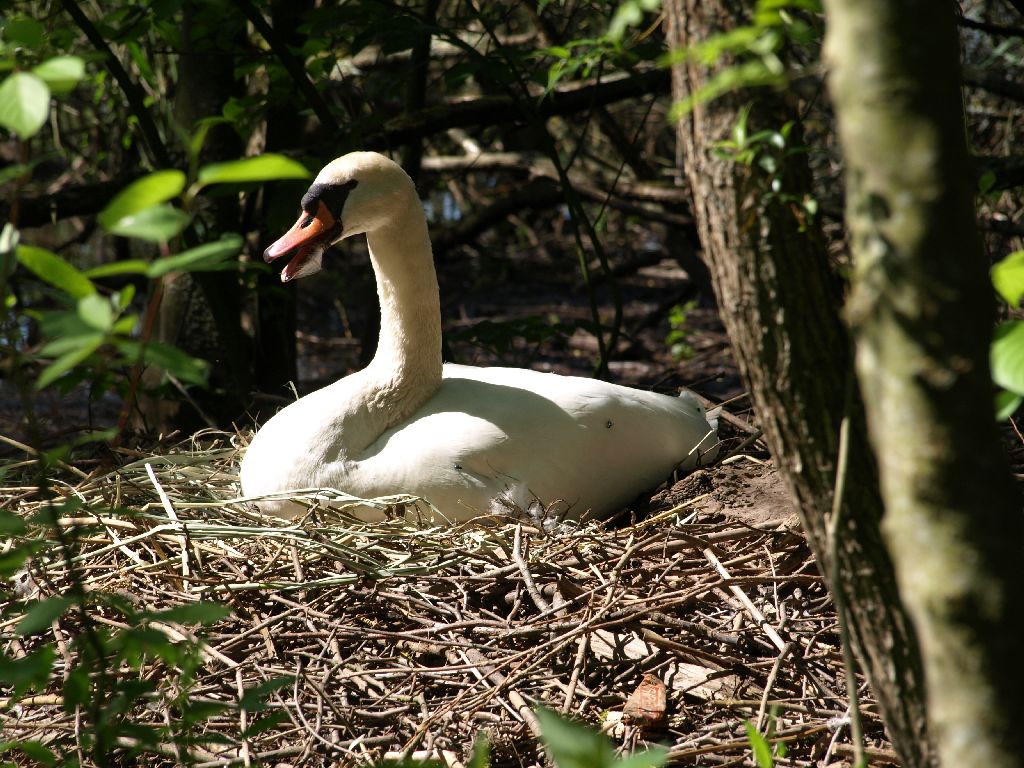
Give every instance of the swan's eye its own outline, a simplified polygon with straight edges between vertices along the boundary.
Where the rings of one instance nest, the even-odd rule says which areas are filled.
[[[314,214],[309,213],[305,219],[300,226],[300,228],[304,229],[311,225],[314,220]]]

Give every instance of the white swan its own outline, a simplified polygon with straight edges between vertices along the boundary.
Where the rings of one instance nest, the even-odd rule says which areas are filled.
[[[280,277],[284,281],[318,272],[324,249],[342,239],[365,232],[381,305],[381,329],[378,350],[369,366],[283,408],[256,433],[241,464],[243,494],[253,496],[301,488],[333,488],[365,499],[406,492],[426,499],[448,520],[459,521],[509,508],[504,499],[526,510],[536,501],[568,507],[570,515],[607,516],[665,479],[678,464],[692,468],[716,444],[716,422],[708,423],[701,402],[689,391],[675,398],[594,380],[511,368],[482,368],[442,363],[439,291],[424,213],[411,180],[398,165],[378,153],[358,152],[343,156],[324,167],[303,199],[299,221],[263,254],[267,262],[296,250]],[[262,511],[290,518],[303,509],[292,501],[262,500]],[[364,507],[357,514],[366,519],[378,519],[381,514]]]

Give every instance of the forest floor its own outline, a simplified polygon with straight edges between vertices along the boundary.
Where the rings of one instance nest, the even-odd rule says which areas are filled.
[[[756,765],[744,723],[768,736],[777,766],[851,765],[850,705],[836,613],[782,485],[756,432],[721,325],[706,298],[685,310],[676,340],[687,347],[680,361],[669,349],[670,309],[695,297],[685,275],[672,262],[659,262],[621,279],[625,333],[610,371],[617,382],[669,391],[685,384],[728,409],[720,430],[730,459],[665,486],[612,521],[538,525],[534,519],[491,519],[449,528],[419,528],[403,518],[372,526],[315,506],[297,525],[266,519],[236,501],[238,452],[248,435],[214,432],[117,449],[113,468],[107,460],[87,460],[60,471],[54,491],[85,505],[62,521],[79,557],[74,569],[60,558],[38,556],[21,576],[18,599],[62,594],[76,577],[151,610],[213,599],[227,603],[233,615],[204,630],[166,622],[156,627],[170,638],[204,637],[203,663],[187,695],[195,702],[232,704],[257,685],[269,692],[262,711],[227,710],[197,724],[194,761],[203,766],[363,764],[400,753],[463,766],[477,737],[488,736],[494,766],[544,766],[533,708],[540,704],[604,730],[625,751],[656,743],[668,746],[674,765]],[[507,264],[498,281],[478,279],[494,265],[440,264],[450,358],[479,365],[497,362],[586,375],[594,363],[595,339],[581,327],[563,337],[540,326],[586,322],[589,304],[574,275]],[[357,256],[321,282],[298,283],[302,391],[311,389],[357,366],[372,318],[358,299],[373,289],[367,269]],[[74,739],[83,712],[63,706],[62,684],[57,683],[0,714],[5,739],[34,738],[48,744]],[[896,764],[870,693],[859,673],[856,680],[867,758],[872,765]],[[69,613],[45,631],[10,643],[7,652],[27,653],[55,639],[71,665],[82,618]],[[0,501],[28,515],[40,509],[28,468],[7,471]],[[90,418],[76,399],[44,400],[38,408],[44,422],[62,433]],[[164,693],[131,711],[137,722],[159,726],[174,717],[173,682]],[[153,679],[174,677],[161,661],[150,659],[117,675]],[[109,604],[89,606],[94,620],[112,629],[123,625]],[[111,419],[117,404],[93,404],[92,427]],[[1024,442],[1007,430],[1019,473]],[[18,406],[6,398],[0,418],[17,420]],[[91,515],[87,509],[111,507],[132,511]],[[180,761],[173,744],[164,746],[167,762]],[[2,615],[17,616],[17,606],[5,603]]]

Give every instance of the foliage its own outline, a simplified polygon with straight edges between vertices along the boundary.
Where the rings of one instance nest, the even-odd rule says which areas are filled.
[[[807,193],[797,194],[787,191],[785,179],[789,162],[794,156],[808,152],[806,146],[794,140],[795,123],[787,122],[779,130],[765,129],[750,133],[748,126],[751,105],[747,104],[739,110],[730,139],[716,142],[714,151],[717,155],[749,168],[755,169],[763,180],[762,205],[773,201],[788,204],[798,217],[800,231],[806,230],[808,222],[818,213],[818,202]]]
[[[758,0],[753,12],[751,23],[709,37],[697,45],[681,50],[673,50],[662,62],[669,65],[692,59],[708,66],[728,56],[735,62],[712,76],[702,87],[674,106],[671,118],[677,119],[697,105],[742,90],[761,87],[780,87],[789,82],[792,75],[783,62],[782,51],[787,46],[809,47],[818,45],[822,35],[821,9],[819,0]]]
[[[21,16],[12,16],[4,20],[0,45],[0,60],[5,68],[14,70],[0,84],[0,125],[25,140],[38,133],[49,117],[51,95],[63,95],[71,91],[84,78],[85,68],[83,59],[77,56],[65,55],[43,58],[44,28],[37,20]],[[33,62],[39,62],[26,69]]]
[[[668,750],[662,747],[655,747],[620,758],[616,756],[614,748],[606,736],[595,730],[562,718],[547,709],[537,709],[536,714],[542,733],[542,741],[553,763],[560,768],[659,768],[667,762]]]
[[[670,332],[666,337],[665,342],[668,346],[673,358],[678,361],[689,359],[695,354],[695,350],[689,342],[689,338],[691,330],[688,326],[688,316],[697,305],[696,300],[691,300],[683,304],[673,306],[669,313]]]
[[[774,713],[768,717],[768,727],[765,734],[761,734],[757,729],[754,724],[749,721],[744,721],[744,726],[754,759],[759,768],[771,768],[775,763],[775,758],[786,758],[788,751],[784,742],[771,743],[774,735],[776,719]]]
[[[121,290],[104,292],[96,281],[111,276],[135,275],[155,280],[171,272],[238,270],[241,265],[234,259],[242,249],[242,236],[227,233],[221,239],[148,261],[141,259],[124,260],[82,271],[58,255],[41,248],[20,244],[15,252],[19,263],[49,287],[59,309],[29,309],[26,314],[37,323],[46,342],[38,352],[40,359],[54,358],[36,380],[36,387],[42,389],[59,381],[65,389],[84,380],[95,382],[109,380],[108,372],[115,372],[123,383],[133,366],[155,365],[186,384],[205,385],[209,364],[149,337],[146,328],[138,339],[140,316],[129,311],[136,290],[131,282]],[[195,203],[195,195],[210,185],[307,176],[308,172],[294,161],[274,155],[267,155],[201,168],[197,180],[187,191],[185,174],[175,170],[159,171],[146,175],[121,191],[96,218],[110,234],[166,245],[179,236],[192,220],[188,211]]]
[[[262,220],[256,190],[262,181],[299,179],[342,147],[422,145],[439,154],[458,154],[466,126],[450,121],[449,106],[480,97],[515,96],[515,115],[472,126],[472,140],[484,148],[540,154],[564,174],[602,168],[601,187],[616,190],[626,154],[595,127],[602,120],[620,121],[625,146],[637,146],[660,174],[668,162],[664,113],[654,106],[656,128],[640,135],[652,106],[617,113],[588,107],[581,117],[542,114],[570,81],[645,72],[652,63],[733,61],[668,118],[709,99],[750,87],[780,87],[816,70],[786,71],[783,54],[794,49],[816,62],[822,21],[816,0],[758,0],[748,25],[667,55],[660,38],[658,0],[631,0],[574,4],[443,4],[439,19],[426,18],[421,4],[361,0],[317,4],[278,38],[260,33],[257,19],[277,25],[276,8],[265,0],[240,3],[131,0],[76,5],[87,12],[86,23],[74,22],[63,4],[32,0],[0,18],[0,124],[17,156],[0,173],[15,200],[28,188],[39,196],[58,186],[47,165],[84,180],[129,179],[117,195],[82,218],[102,229],[75,258],[55,242],[9,225],[0,238],[0,292],[5,302],[4,332],[12,379],[26,370],[39,374],[28,386],[128,391],[141,366],[158,366],[180,384],[197,388],[209,380],[210,364],[151,337],[146,324],[157,304],[162,278],[176,272],[232,272],[239,290],[252,296],[258,265],[235,260],[258,227],[273,231],[275,223]],[[17,631],[30,651],[23,659],[0,657],[0,677],[19,697],[57,684],[54,647],[38,643],[34,630],[54,622],[74,633],[81,658],[99,664],[159,657],[174,671],[160,690],[140,679],[128,686],[74,673],[65,696],[82,711],[95,754],[106,759],[113,738],[131,736],[145,749],[161,740],[188,749],[189,732],[211,714],[175,696],[187,691],[200,643],[170,641],[157,625],[204,619],[146,613],[112,596],[63,594],[22,603]],[[743,109],[730,137],[715,150],[764,178],[763,200],[786,203],[803,222],[818,215],[817,200],[789,195],[784,179],[788,159],[807,150],[793,124],[752,131]],[[173,95],[182,89],[175,68],[184,44],[186,5],[195,37],[228,54],[239,89],[189,126],[176,113]],[[448,335],[502,357],[525,345],[529,350],[581,328],[602,336],[597,298],[589,324],[534,317],[505,322],[483,321]],[[0,555],[0,575],[12,575],[27,563],[54,563],[74,552],[74,538],[61,542],[51,520],[24,521],[0,512],[0,532],[16,543]],[[1022,320],[1003,323],[991,353],[1003,416],[1018,407],[1024,397]],[[282,114],[299,127],[288,145],[272,146],[302,161],[271,152],[255,158],[204,163],[203,150],[223,128],[245,146],[271,144],[281,132]],[[427,107],[416,106],[401,56],[427,38],[443,51],[431,64]],[[553,215],[574,230],[584,283],[600,243],[587,241],[588,208],[572,202],[568,183],[565,202]],[[547,724],[548,748],[581,757],[565,744],[589,744],[589,759],[614,760],[597,735],[582,737],[572,724]],[[1024,293],[1024,258],[1017,252],[993,269],[993,283],[1014,309]],[[160,700],[182,718],[164,731],[132,732],[131,706]],[[672,308],[667,343],[678,360],[690,355],[688,304]],[[224,198],[241,199],[245,209],[232,224],[219,221],[209,211]],[[42,764],[61,759],[52,745],[5,745]],[[71,449],[65,444],[53,454],[39,454],[39,493],[47,493],[55,457]],[[118,631],[90,623],[89,615],[102,611],[133,628]],[[270,690],[250,691],[241,703],[253,713]],[[388,132],[403,120],[415,127],[409,140]],[[608,265],[598,257],[610,296],[617,286]],[[998,179],[991,173],[983,179],[984,191],[999,194]],[[114,72],[113,61],[124,67],[127,84]],[[80,514],[122,514],[92,507]],[[481,176],[481,189],[494,184],[496,176]],[[76,511],[54,506],[52,517]],[[376,45],[376,58],[357,55]]]
[[[991,361],[993,380],[1000,389],[996,397],[997,418],[1001,420],[1011,417],[1024,402],[1024,321],[1017,319],[1004,320],[997,328],[991,350]],[[1018,307],[1024,294],[1024,251],[1015,251],[994,266],[991,271],[993,283],[999,296],[1012,308]]]
[[[144,754],[172,756],[187,764],[205,721],[231,708],[257,712],[273,687],[247,692],[238,702],[194,702],[189,695],[204,654],[202,639],[174,628],[181,625],[209,625],[228,615],[228,608],[212,603],[193,603],[159,611],[139,608],[121,594],[86,591],[75,559],[76,539],[96,527],[84,526],[69,534],[57,520],[70,516],[116,516],[124,512],[67,501],[46,504],[44,513],[29,521],[0,509],[0,529],[8,543],[0,560],[4,590],[13,589],[15,575],[31,584],[50,567],[72,571],[74,588],[63,594],[5,600],[17,613],[3,615],[25,652],[18,656],[0,655],[0,685],[10,690],[9,707],[33,692],[59,690],[65,709],[80,718],[80,733],[61,735],[48,743],[10,741],[0,744],[0,753],[18,754],[41,765],[74,764],[76,751],[100,765],[110,764],[117,753],[129,760]],[[88,382],[93,389],[127,385],[130,371],[144,365],[157,366],[185,384],[204,385],[209,365],[151,337],[133,306],[137,282],[124,282],[125,277],[149,281],[151,295],[159,296],[157,281],[169,272],[235,270],[244,239],[233,232],[172,254],[170,244],[184,241],[203,193],[216,186],[308,177],[305,167],[285,157],[269,154],[200,168],[190,188],[184,171],[169,169],[146,174],[120,191],[96,218],[107,234],[155,244],[160,256],[143,246],[134,250],[142,256],[83,269],[49,249],[24,243],[11,223],[0,234],[0,290],[7,313],[4,323],[6,347],[15,369],[49,360],[34,382],[35,389]],[[87,78],[82,57],[42,54],[50,42],[43,25],[31,19],[10,16],[3,24],[2,60],[11,72],[0,85],[0,125],[15,134],[27,159],[30,139],[50,119],[51,95],[68,95]],[[38,454],[37,493],[49,499],[52,463],[73,446],[66,444]],[[155,705],[175,714],[161,727],[136,722],[136,709]],[[38,636],[53,625],[60,625],[71,639],[60,654],[55,642],[40,642]],[[122,673],[158,659],[167,672],[156,678]],[[34,165],[25,161],[8,174],[21,190]],[[30,350],[23,329],[36,326],[43,343]],[[119,287],[109,287],[108,278],[120,278]],[[35,418],[29,410],[25,418],[31,427]],[[100,613],[114,625],[96,621]]]
[[[191,701],[189,694],[204,658],[203,640],[179,629],[184,625],[211,625],[228,615],[228,609],[218,604],[198,602],[161,610],[139,609],[128,597],[108,592],[85,592],[79,575],[71,592],[45,597],[3,601],[14,609],[1,618],[14,625],[13,635],[28,652],[17,658],[0,655],[0,685],[10,690],[9,707],[31,693],[59,690],[64,709],[82,719],[78,741],[73,733],[57,735],[48,743],[10,741],[0,744],[0,752],[18,753],[41,765],[73,764],[75,750],[83,750],[96,765],[110,764],[114,755],[165,754],[169,747],[186,759],[205,720],[246,702],[211,703]],[[29,573],[42,574],[49,568],[76,570],[73,539],[56,523],[59,517],[117,513],[113,510],[86,509],[77,501],[47,504],[39,518],[27,522],[8,510],[0,510],[0,526],[10,543],[0,562],[0,575],[7,591],[17,575],[22,583],[35,583]],[[133,711],[137,706],[160,707],[174,712],[177,716],[161,727],[135,723]],[[41,642],[36,638],[53,625],[60,625],[71,639],[68,647],[59,651],[56,641]],[[109,672],[129,668],[138,672],[145,663],[158,660],[167,671],[160,677]],[[94,616],[102,613],[108,621],[100,624]],[[98,523],[90,528],[103,530]]]

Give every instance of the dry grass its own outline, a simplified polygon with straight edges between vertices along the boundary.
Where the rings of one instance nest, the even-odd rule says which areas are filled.
[[[594,523],[564,524],[546,532],[528,521],[491,520],[454,527],[421,528],[402,519],[368,526],[314,505],[302,521],[290,524],[262,517],[235,499],[237,456],[229,436],[209,432],[165,455],[138,455],[118,469],[63,473],[53,487],[57,495],[82,502],[80,510],[63,514],[62,530],[73,539],[74,568],[88,590],[114,592],[149,610],[214,599],[230,605],[232,616],[203,631],[204,652],[192,700],[236,703],[245,689],[286,676],[294,679],[270,695],[265,713],[229,710],[207,721],[193,755],[200,765],[364,764],[395,752],[432,756],[453,765],[465,761],[476,736],[485,731],[491,739],[493,765],[542,765],[531,708],[541,704],[595,725],[619,709],[647,672],[668,683],[668,719],[654,734],[626,724],[609,729],[629,747],[648,739],[670,745],[675,764],[753,765],[743,720],[772,727],[789,751],[776,765],[823,765],[850,761],[847,699],[835,614],[800,533],[785,529],[761,530],[701,510],[701,486],[696,483],[676,506],[627,527],[608,529]],[[73,740],[84,714],[63,709],[59,679],[48,690],[0,710],[4,739]],[[11,633],[25,606],[11,599],[3,607],[0,633],[6,654],[18,656],[56,638],[58,678],[72,661],[71,641],[80,619],[70,612],[39,635],[18,639]],[[23,598],[63,593],[73,574],[52,548],[33,559],[21,585]],[[42,506],[26,465],[6,473],[4,504],[29,517]],[[870,758],[878,764],[892,760],[869,694],[859,680]],[[170,692],[134,712],[136,721],[161,725],[174,716]],[[175,642],[196,635],[196,628],[157,622],[156,627]],[[283,712],[280,723],[244,739],[239,735],[257,719]],[[117,628],[120,617],[99,602],[88,609],[97,623]],[[125,667],[117,675],[151,677],[167,674],[159,661],[147,660],[138,672]],[[94,512],[112,507],[129,512]]]

